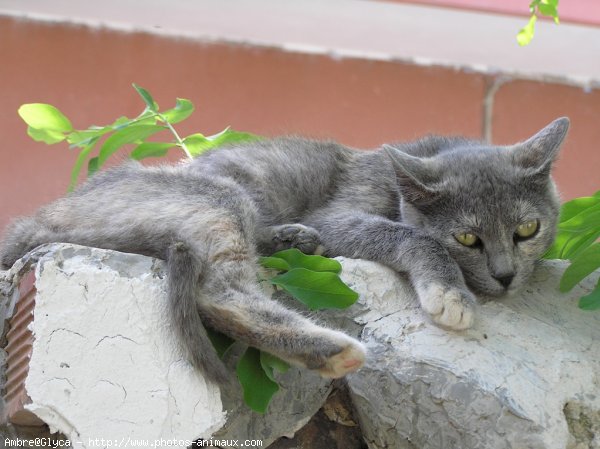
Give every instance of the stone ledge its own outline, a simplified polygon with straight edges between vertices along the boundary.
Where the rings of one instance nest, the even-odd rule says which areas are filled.
[[[306,371],[293,369],[280,378],[282,388],[264,416],[251,412],[242,402],[240,389],[220,391],[219,387],[203,379],[180,355],[165,318],[164,262],[142,256],[71,245],[50,244],[40,248],[6,272],[0,274],[3,289],[0,303],[6,311],[5,318],[10,318],[21,303],[16,283],[27,271],[29,265],[35,264],[35,301],[34,318],[29,327],[33,335],[30,342],[32,348],[26,377],[9,378],[2,386],[24,391],[25,399],[16,403],[18,416],[37,417],[49,426],[51,432],[59,432],[74,443],[74,447],[91,447],[88,442],[95,439],[180,440],[191,442],[198,438],[241,439],[258,439],[267,444],[282,436],[292,435],[318,411],[331,390],[331,382]],[[19,318],[18,322],[27,326],[27,321]]]
[[[600,349],[593,343],[600,339],[600,314],[578,310],[576,299],[593,288],[598,272],[568,295],[558,294],[557,283],[566,265],[561,262],[541,262],[527,288],[518,296],[480,305],[474,329],[458,333],[446,332],[427,322],[415,301],[413,291],[403,278],[385,267],[369,262],[341,258],[344,280],[362,295],[358,303],[345,311],[328,311],[320,314],[323,320],[355,334],[360,333],[370,352],[366,367],[348,378],[348,386],[364,436],[370,448],[444,449],[567,448],[599,447],[593,439],[600,417]],[[164,319],[164,275],[162,262],[145,257],[70,245],[49,245],[37,251],[35,318],[31,327],[35,337],[25,387],[31,401],[25,408],[84,447],[87,438],[192,439],[199,438],[262,439],[266,446],[280,436],[291,436],[318,411],[331,389],[331,383],[303,370],[292,369],[280,379],[283,387],[264,416],[249,412],[235,389],[224,391],[200,378],[179,356]],[[9,272],[0,272],[0,312],[12,317],[18,293],[13,282],[25,273],[32,259],[18,262]]]
[[[591,442],[589,428],[598,428],[598,411],[600,407],[600,347],[594,343],[600,339],[600,314],[577,309],[577,298],[591,291],[598,277],[598,272],[567,295],[558,293],[558,282],[567,264],[560,261],[541,261],[525,291],[513,297],[480,305],[474,328],[458,333],[447,332],[430,324],[411,301],[394,290],[403,281],[394,281],[394,273],[388,273],[389,287],[372,288],[372,276],[389,270],[361,261],[344,264],[348,281],[363,289],[367,284],[369,294],[362,294],[369,312],[363,318],[364,327],[362,338],[371,354],[368,365],[349,379],[349,388],[370,448],[411,448],[428,449],[534,448],[557,449],[587,447],[600,448],[598,441]],[[565,411],[574,404],[583,404],[586,412],[581,413],[577,424],[565,416]],[[397,301],[382,301],[392,291]]]

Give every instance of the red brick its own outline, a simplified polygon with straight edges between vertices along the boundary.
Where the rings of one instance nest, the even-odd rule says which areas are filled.
[[[498,91],[494,100],[493,123],[493,141],[500,143],[512,143],[527,138],[554,119],[564,115],[571,119],[571,127],[555,171],[555,178],[565,200],[580,196],[590,195],[600,188],[600,89],[594,89],[587,91],[580,88],[559,84],[530,81],[512,81],[502,86]]]

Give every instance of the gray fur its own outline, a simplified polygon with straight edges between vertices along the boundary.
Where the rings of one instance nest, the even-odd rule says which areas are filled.
[[[165,258],[169,266],[169,298],[173,323],[191,362],[214,380],[223,381],[226,372],[208,342],[202,323],[228,335],[332,378],[357,369],[364,361],[363,345],[342,333],[325,328],[265,297],[256,284],[258,255],[293,246],[308,252],[323,248],[326,255],[362,258],[382,263],[409,275],[424,310],[440,325],[454,329],[469,328],[473,319],[473,292],[487,296],[498,296],[518,290],[526,281],[537,261],[554,239],[559,203],[549,171],[568,129],[568,118],[556,120],[526,142],[507,147],[497,147],[459,138],[429,137],[415,142],[390,145],[373,152],[357,151],[335,143],[287,137],[237,145],[207,153],[189,164],[147,168],[132,162],[96,175],[73,193],[39,210],[33,217],[20,219],[10,227],[0,248],[0,264],[7,268],[28,251],[46,242],[69,242]],[[539,220],[539,231],[530,239],[516,241],[515,228],[526,220]],[[476,234],[483,244],[475,248],[462,246],[453,236],[465,232]]]

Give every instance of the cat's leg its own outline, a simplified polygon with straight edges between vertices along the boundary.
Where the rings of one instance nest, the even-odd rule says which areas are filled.
[[[473,323],[475,298],[466,286],[460,268],[441,244],[431,237],[415,229],[383,217],[361,212],[342,212],[334,210],[322,210],[314,213],[303,221],[318,230],[327,255],[361,258],[382,263],[398,271],[407,273],[414,287],[423,310],[429,314],[434,322],[444,327],[457,330],[468,328]]]
[[[314,228],[297,223],[286,224],[266,227],[259,230],[256,237],[258,250],[261,254],[269,255],[275,252],[291,248],[296,248],[306,254],[319,254],[321,249],[319,234]]]
[[[203,278],[199,289],[197,303],[204,323],[209,326],[231,337],[257,348],[271,353],[293,364],[315,370],[325,377],[336,378],[358,369],[365,361],[365,349],[361,343],[341,332],[323,327],[267,297],[257,286],[258,266],[254,246],[234,221],[229,222],[222,218],[212,226],[205,226],[202,234],[191,240],[197,254],[204,262]]]
[[[201,308],[201,314],[207,325],[249,345],[271,353],[292,364],[314,370],[324,377],[339,378],[360,368],[364,363],[366,351],[361,343],[341,332],[320,326],[296,312],[286,308],[265,296],[262,292],[245,288],[240,289],[232,288],[215,291],[209,288],[206,293],[214,298],[217,294],[220,299],[213,299],[209,305],[205,303]]]

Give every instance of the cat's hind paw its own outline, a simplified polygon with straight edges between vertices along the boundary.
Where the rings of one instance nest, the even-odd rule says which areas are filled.
[[[320,239],[318,231],[313,228],[297,223],[292,223],[273,227],[273,242],[278,250],[292,248],[296,248],[306,254],[316,254],[319,252],[320,244]]]
[[[454,330],[463,330],[471,327],[474,320],[474,310],[475,298],[471,293],[463,289],[450,286],[445,286],[438,283],[430,283],[424,288],[417,289],[421,305],[424,311],[429,314],[433,322],[442,327]]]
[[[366,350],[362,344],[357,341],[353,341],[346,346],[338,353],[329,357],[326,361],[324,366],[318,369],[319,374],[323,377],[336,379],[342,377],[361,368],[364,364],[366,356]]]

